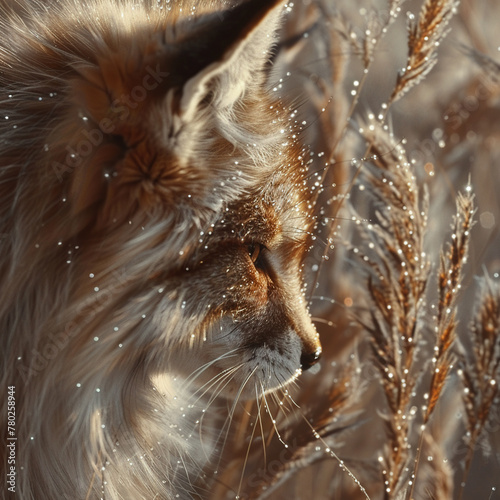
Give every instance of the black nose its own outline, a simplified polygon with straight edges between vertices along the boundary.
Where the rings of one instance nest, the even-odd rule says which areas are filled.
[[[320,346],[316,351],[312,352],[307,352],[303,351],[301,357],[300,361],[302,370],[304,371],[309,369],[310,368],[319,361],[320,358],[322,353]]]

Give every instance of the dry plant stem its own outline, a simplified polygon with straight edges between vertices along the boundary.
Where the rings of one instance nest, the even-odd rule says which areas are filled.
[[[439,299],[436,332],[435,356],[432,361],[435,367],[432,379],[428,406],[424,418],[424,423],[428,422],[438,400],[446,377],[449,371],[451,359],[451,353],[450,349],[455,339],[457,304],[458,294],[463,276],[463,266],[467,259],[470,231],[473,225],[474,207],[474,198],[469,185],[465,194],[459,194],[456,201],[457,211],[453,226],[452,241],[448,246],[448,251],[441,254],[441,265],[439,275]]]
[[[321,412],[311,420],[302,412],[298,413],[299,418],[298,425],[293,430],[293,446],[289,446],[278,436],[279,440],[291,451],[292,455],[288,460],[280,460],[279,468],[270,471],[272,478],[265,483],[265,490],[257,489],[252,492],[250,499],[256,499],[267,498],[285,481],[295,472],[318,461],[324,460],[325,455],[335,459],[341,467],[358,486],[366,497],[366,492],[359,481],[340,458],[332,450],[334,443],[327,444],[327,439],[340,430],[331,422],[333,408],[333,414],[338,415],[351,406],[354,400],[359,397],[356,391],[351,390],[352,382],[357,376],[352,365],[348,365],[346,372],[342,374],[342,378],[328,394],[329,408],[319,408]],[[283,409],[282,402],[288,400],[294,407],[299,408],[288,392],[284,391],[278,408]],[[324,445],[326,449],[319,451],[317,448],[319,442]],[[315,414],[314,408],[309,408],[310,414]],[[310,440],[309,436],[312,432],[314,439]],[[291,435],[284,439],[289,439]]]
[[[359,101],[359,98],[366,84],[369,75],[369,71],[373,61],[373,55],[378,45],[389,27],[396,19],[400,11],[400,6],[406,0],[391,0],[390,5],[390,14],[379,34],[369,39],[371,43],[364,43],[361,52],[363,53],[364,71],[355,95],[352,100],[347,115],[348,119],[335,139],[331,150],[331,154],[327,162],[320,181],[321,186],[325,182],[328,169],[335,164],[334,160],[339,145],[344,137],[348,127],[349,122]],[[332,216],[332,225],[329,231],[326,241],[330,241],[338,227],[338,215],[344,204],[345,195],[336,207]],[[358,177],[362,167],[362,162],[366,159],[370,152],[372,144],[369,144],[359,166],[356,170],[345,192],[346,194],[351,191]],[[313,293],[318,283],[322,265],[328,254],[330,245],[326,245],[315,276],[311,289],[311,293]],[[388,110],[387,106],[384,116],[384,121]],[[324,15],[324,8],[322,12]],[[320,191],[318,190],[318,196]]]
[[[460,3],[456,0],[426,0],[422,7],[417,24],[410,18],[408,24],[408,56],[406,66],[398,75],[395,87],[390,99],[390,103],[394,102],[419,83],[432,69],[437,61],[437,48],[447,34],[446,28]]]
[[[462,362],[463,367],[460,373],[466,389],[465,394],[465,405],[467,416],[467,428],[470,435],[468,442],[468,449],[465,461],[459,499],[462,498],[465,482],[471,466],[475,446],[487,422],[491,408],[498,391],[498,384],[500,380],[500,287],[485,277],[478,299],[479,309],[471,326],[473,349],[473,363],[468,363],[464,358]]]
[[[414,500],[413,494],[414,492],[419,467],[420,459],[422,453],[422,449],[424,440],[424,428],[422,428],[420,433],[418,445],[414,462],[414,468],[410,488],[406,496],[406,500]]]
[[[335,452],[329,447],[327,443],[320,435],[311,424],[306,417],[306,416],[301,413],[301,417],[313,433],[314,437],[320,441],[326,448],[326,450],[330,450],[327,452],[338,462],[341,469],[348,474],[351,479],[355,482],[359,489],[364,495],[367,500],[371,500],[367,492],[361,483],[351,471],[345,464],[343,460],[341,460]]]
[[[404,73],[400,73],[388,103],[382,111],[381,125],[385,122],[390,106],[412,87],[419,83],[430,71],[437,61],[437,47],[447,34],[445,29],[456,9],[459,2],[455,0],[427,0],[422,7],[418,24],[412,24],[408,25],[409,37],[408,45],[409,49],[407,67]],[[400,11],[403,0],[392,0],[390,4],[389,18],[381,29],[379,35],[368,39],[368,32],[361,50],[363,54],[364,70],[357,92],[353,99],[347,116],[351,117],[358,102],[361,93],[366,83],[373,60],[373,53],[389,27],[397,17]],[[338,146],[345,135],[347,128],[347,122],[334,142],[331,156],[323,173],[320,183],[325,182],[328,167],[334,164],[333,160]],[[358,177],[362,166],[362,161],[368,157],[372,148],[373,144],[369,142],[360,165],[356,170],[347,188],[346,193],[350,192]],[[338,215],[343,205],[345,196],[337,206],[332,217],[333,222],[326,241],[330,241],[338,226]],[[329,250],[328,244],[324,250],[314,282],[311,290],[314,291],[318,281],[322,263],[326,258]]]
[[[463,276],[463,267],[467,258],[470,235],[470,231],[473,225],[474,207],[474,196],[470,186],[467,186],[465,194],[459,193],[456,200],[456,212],[452,226],[451,240],[446,251],[442,251],[440,257],[440,267],[438,275],[438,290],[439,298],[435,329],[436,337],[432,362],[433,369],[430,386],[428,402],[423,418],[423,422],[415,462],[412,485],[407,499],[412,499],[418,471],[418,467],[422,451],[423,439],[426,427],[440,397],[452,365],[452,359],[451,348],[456,338],[456,326],[457,302]]]
[[[456,204],[457,212],[454,218],[452,238],[452,242],[448,244],[448,251],[441,253],[438,281],[439,298],[436,331],[436,343],[434,349],[434,356],[432,360],[434,365],[429,396],[429,402],[424,417],[424,425],[428,422],[438,400],[444,385],[445,380],[451,367],[451,347],[456,337],[456,325],[457,301],[463,275],[463,266],[466,262],[470,236],[470,231],[473,225],[474,207],[474,196],[469,185],[465,194],[458,193]]]
[[[374,250],[372,258],[365,256],[364,260],[368,266],[368,287],[373,308],[370,317],[371,326],[367,327],[371,335],[372,352],[376,360],[390,414],[386,417],[386,430],[389,441],[384,457],[379,459],[383,467],[382,474],[386,487],[385,498],[396,498],[403,487],[403,473],[408,460],[408,437],[410,426],[407,416],[417,377],[414,367],[414,355],[419,328],[417,324],[425,290],[428,265],[423,249],[423,240],[427,223],[427,203],[421,209],[419,189],[402,146],[394,144],[394,139],[380,127],[369,128],[365,133],[374,153],[372,160],[374,174],[368,176],[372,195],[375,199],[379,223],[362,230],[362,238],[371,242]]]

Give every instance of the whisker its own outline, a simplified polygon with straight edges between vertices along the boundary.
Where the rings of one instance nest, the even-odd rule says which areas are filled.
[[[262,417],[260,410],[257,415],[260,429],[262,438],[263,457],[264,461],[264,467],[266,467],[267,463],[267,444],[265,441],[265,434],[263,426]],[[259,400],[258,388],[256,383],[255,387],[256,397],[256,401]],[[265,400],[265,394],[263,389],[261,394],[260,399],[264,398]],[[261,386],[262,388],[262,383]]]
[[[241,473],[237,492],[237,497],[239,498],[240,496],[244,475],[246,468],[250,452],[251,447],[254,437],[257,426],[255,425],[254,424],[252,431],[246,453]],[[261,401],[258,401],[258,406],[257,410],[259,414],[261,410]],[[254,371],[258,368],[256,367],[255,366]]]
[[[338,462],[340,468],[345,471],[358,487],[364,495],[366,499],[371,500],[361,483],[353,473],[347,466],[343,460],[332,450],[330,446],[316,430],[314,426],[310,423],[309,419],[305,416],[297,402],[291,396],[287,390],[284,396],[288,398],[298,410],[299,415],[306,424],[310,429],[315,439],[319,440],[325,447],[328,454]]]
[[[279,431],[276,424],[276,420],[273,416],[268,404],[265,392],[263,387],[261,383],[262,391],[262,397],[264,401],[265,406],[270,416],[272,424],[273,424],[273,429],[277,436],[279,440],[285,447],[286,448],[288,448],[288,444],[283,440]],[[269,446],[271,440],[273,435],[273,432],[271,432],[268,437],[268,439],[265,446]]]
[[[186,384],[190,384],[198,377],[207,369],[218,362],[222,360],[235,355],[239,350],[239,348],[236,348],[229,351],[206,363],[198,368],[190,374],[190,376],[186,380]]]
[[[206,389],[202,393],[195,401],[195,403],[202,399],[205,394],[215,385],[220,385],[226,378],[230,378],[234,373],[245,364],[241,363],[233,367],[227,368],[222,371],[223,372],[218,373],[213,377],[194,392],[193,396],[197,394],[201,391],[206,387]],[[212,398],[209,400],[212,401]]]
[[[236,395],[226,418],[216,439],[216,443],[220,443],[220,440],[223,433],[225,433],[224,441],[220,445],[220,451],[216,469],[219,468],[222,457],[222,452],[225,448],[229,434],[230,425],[231,425],[237,405],[240,399],[241,395],[247,384],[254,374],[258,367],[257,365],[247,376],[241,385]]]

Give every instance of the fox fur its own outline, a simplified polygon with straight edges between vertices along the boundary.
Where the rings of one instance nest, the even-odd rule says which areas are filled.
[[[282,1],[256,0],[238,4],[221,1],[91,0],[0,0],[0,328],[2,389],[15,386],[16,438],[16,497],[27,500],[193,498],[201,470],[214,459],[216,424],[212,402],[218,397],[230,406],[287,385],[319,357],[321,346],[307,309],[303,281],[303,261],[314,225],[302,151],[294,136],[294,123],[284,105],[272,96],[270,62],[282,11]],[[0,436],[7,437],[6,420],[1,418]],[[10,468],[2,453],[2,476]]]

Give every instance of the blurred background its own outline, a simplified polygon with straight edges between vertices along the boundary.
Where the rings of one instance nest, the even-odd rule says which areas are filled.
[[[498,0],[429,1],[297,0],[290,2],[272,68],[271,87],[294,117],[301,141],[310,148],[307,158],[312,197],[316,199],[317,229],[305,270],[312,312],[325,349],[319,368],[303,375],[295,387],[259,414],[254,404],[243,407],[227,444],[216,480],[207,472],[212,498],[331,499],[500,499],[500,396],[495,385],[499,383],[500,341],[498,301],[488,324],[494,339],[484,347],[491,353],[497,379],[487,379],[492,392],[475,394],[462,377],[474,371],[472,321],[483,305],[481,277],[489,276],[491,296],[498,287],[500,268],[500,29],[500,4]],[[414,383],[408,401],[392,408],[384,392],[384,367],[373,356],[373,310],[385,289],[368,284],[374,268],[367,257],[372,250],[387,267],[394,264],[383,240],[371,237],[372,225],[384,228],[385,215],[379,211],[395,209],[395,201],[377,185],[380,158],[373,158],[376,142],[387,164],[396,150],[418,191],[415,202],[425,214],[418,223],[428,267],[424,270],[426,285],[416,313],[417,347],[411,354]],[[422,428],[431,379],[440,282],[438,278],[441,251],[448,260],[457,193],[465,191],[469,182],[475,197],[474,227],[466,235],[469,247],[467,263],[460,262],[460,286],[453,290],[454,333],[457,337],[447,354],[448,374],[426,427]],[[487,414],[481,414],[466,401],[491,398]],[[404,453],[394,449],[394,442],[404,443]],[[395,339],[393,349],[408,355]],[[419,63],[423,70],[405,78]],[[397,432],[394,422],[405,424]]]

